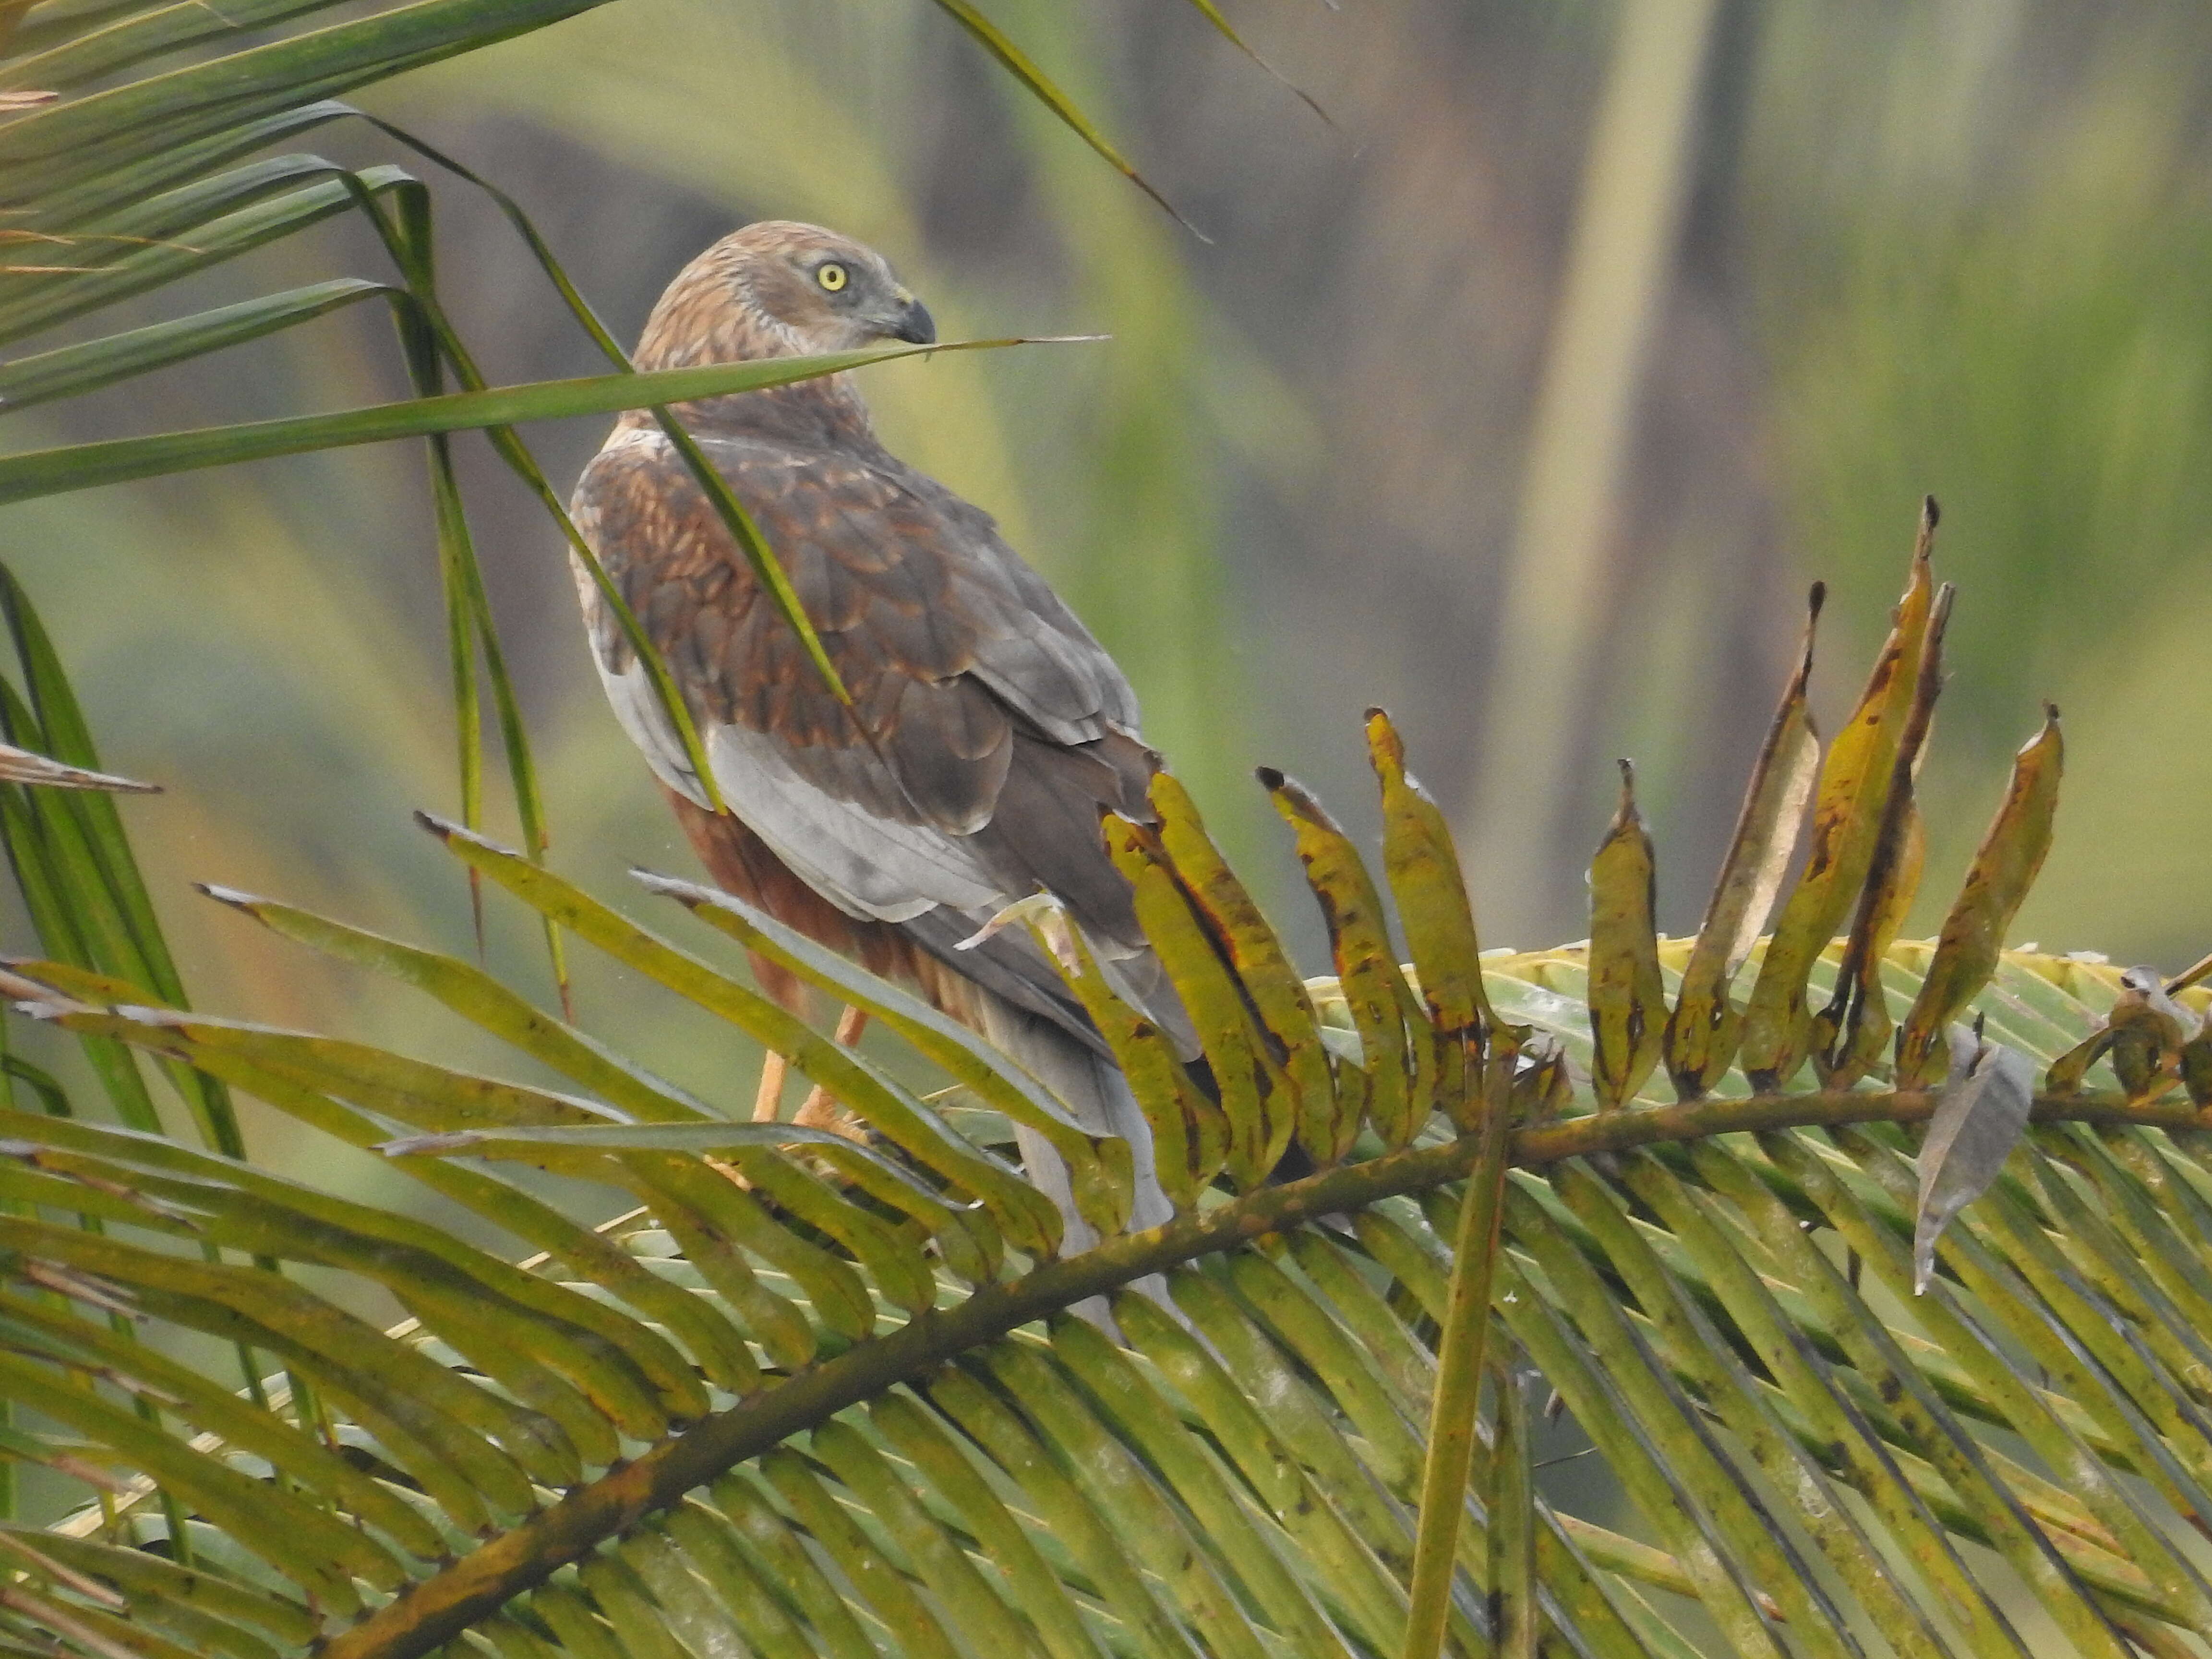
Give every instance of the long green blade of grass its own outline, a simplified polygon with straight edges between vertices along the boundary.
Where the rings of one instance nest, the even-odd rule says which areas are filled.
[[[993,349],[1052,341],[1009,337],[927,346],[902,345],[843,353],[523,384],[485,391],[400,401],[325,415],[290,417],[48,449],[0,458],[0,504],[136,479],[318,450],[532,421],[603,414],[746,392],[936,351]]]
[[[1103,131],[994,23],[969,0],[935,0],[937,3],[998,63],[1100,156],[1201,240],[1207,240],[1156,187],[1147,181],[1108,139]]]
[[[0,67],[0,88],[65,90],[155,58],[279,22],[337,3],[337,0],[232,0],[220,10],[199,0],[180,0],[100,27],[88,30],[41,52],[16,56]]]
[[[179,240],[172,232],[156,232],[153,246],[138,247],[110,264],[72,265],[52,261],[45,275],[9,276],[9,267],[0,267],[8,284],[0,289],[0,341],[22,337],[135,295],[156,289],[301,230],[347,210],[361,188],[374,193],[410,180],[397,168],[374,168],[357,176],[347,173],[250,205],[190,229],[191,241]],[[321,162],[322,172],[338,172]]]
[[[395,294],[389,284],[349,277],[330,280],[0,363],[0,409],[11,410],[84,392],[241,343],[322,317],[368,297]]]
[[[59,869],[61,902],[79,917],[88,938],[106,940],[92,964],[125,975],[165,1002],[185,1006],[184,988],[112,798],[98,791],[37,792],[31,804],[57,833],[53,841],[78,850]],[[0,602],[46,752],[68,763],[97,770],[100,762],[74,691],[37,614],[12,573],[0,566]],[[166,1068],[209,1146],[228,1156],[243,1157],[244,1145],[228,1091],[219,1081],[183,1066]]]
[[[602,0],[417,0],[416,3],[267,43],[231,55],[120,85],[23,117],[0,130],[0,193],[9,204],[26,204],[179,145],[201,140],[240,125],[535,29],[599,4]]]
[[[356,112],[349,105],[323,100],[225,129],[207,138],[161,150],[132,165],[111,169],[76,187],[41,195],[37,204],[38,229],[60,233],[182,185],[232,161],[280,141]]]
[[[477,696],[477,649],[482,647],[483,678],[490,684],[508,765],[509,778],[530,858],[543,864],[550,841],[535,761],[494,619],[453,463],[448,434],[436,434],[428,441],[454,684],[464,810],[473,827],[481,825],[481,709]],[[460,356],[459,343],[435,300],[434,241],[429,192],[418,185],[394,193],[389,218],[365,202],[409,284],[410,303],[402,310],[398,323],[411,377],[418,392],[434,396],[444,390],[442,356]],[[565,1015],[574,1016],[560,930],[547,918],[543,924],[552,972]],[[479,951],[483,940],[481,878],[471,868],[469,884]],[[472,366],[464,371],[471,387],[477,384]]]

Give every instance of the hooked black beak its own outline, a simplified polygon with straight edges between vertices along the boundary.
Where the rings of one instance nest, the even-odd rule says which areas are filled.
[[[892,337],[907,343],[926,345],[935,343],[938,337],[933,319],[927,307],[918,300],[909,295],[904,297],[889,331]]]

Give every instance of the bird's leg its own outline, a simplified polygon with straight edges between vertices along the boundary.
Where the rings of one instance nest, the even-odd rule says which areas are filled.
[[[780,1116],[781,1099],[788,1069],[788,1062],[782,1054],[771,1051],[765,1054],[751,1115],[754,1121],[773,1121]]]
[[[823,1086],[817,1085],[810,1092],[793,1120],[799,1126],[825,1128],[852,1138],[859,1138],[848,1115]],[[856,1045],[865,1030],[869,1017],[864,1010],[848,1006],[842,1011],[835,1032],[835,1042],[848,1048]]]

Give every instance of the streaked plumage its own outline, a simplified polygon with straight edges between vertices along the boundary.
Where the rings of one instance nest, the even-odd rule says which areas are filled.
[[[1024,933],[1008,928],[972,951],[953,948],[1007,903],[1044,888],[1058,896],[1133,996],[1194,1054],[1186,1019],[1137,929],[1127,887],[1104,855],[1097,819],[1109,808],[1141,819],[1157,757],[1140,741],[1135,696],[1115,663],[1050,589],[1002,540],[989,516],[884,451],[848,376],[682,405],[678,413],[774,546],[854,702],[840,705],[757,582],[696,483],[647,414],[625,415],[578,483],[575,520],[677,678],[731,814],[714,815],[615,620],[579,568],[579,586],[596,659],[617,716],[667,788],[689,836],[718,883],[874,969],[912,978],[941,1007],[982,1030],[1056,1088],[1091,1127],[1141,1135],[1142,1121],[1091,1024]],[[934,339],[931,320],[872,251],[818,228],[775,221],[748,227],[718,243],[680,273],[655,308],[636,355],[643,369],[846,349],[882,338]]]

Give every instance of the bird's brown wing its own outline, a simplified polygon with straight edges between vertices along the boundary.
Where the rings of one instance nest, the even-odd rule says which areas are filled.
[[[1046,585],[1000,539],[990,517],[880,452],[702,434],[702,443],[773,544],[854,702],[840,705],[767,599],[684,465],[658,434],[622,433],[587,468],[575,496],[576,520],[676,676],[700,731],[723,797],[761,842],[845,915],[902,926],[936,954],[1006,903],[1043,887],[1060,896],[1088,933],[1145,981],[1154,979],[1122,880],[1105,857],[1097,830],[1102,808],[1148,817],[1143,790],[1158,762],[1136,737],[1136,701],[1118,667]],[[703,805],[705,797],[611,616],[582,583],[596,656],[618,715],[668,786]],[[1051,981],[1050,969],[1013,942],[991,952],[992,970]]]

